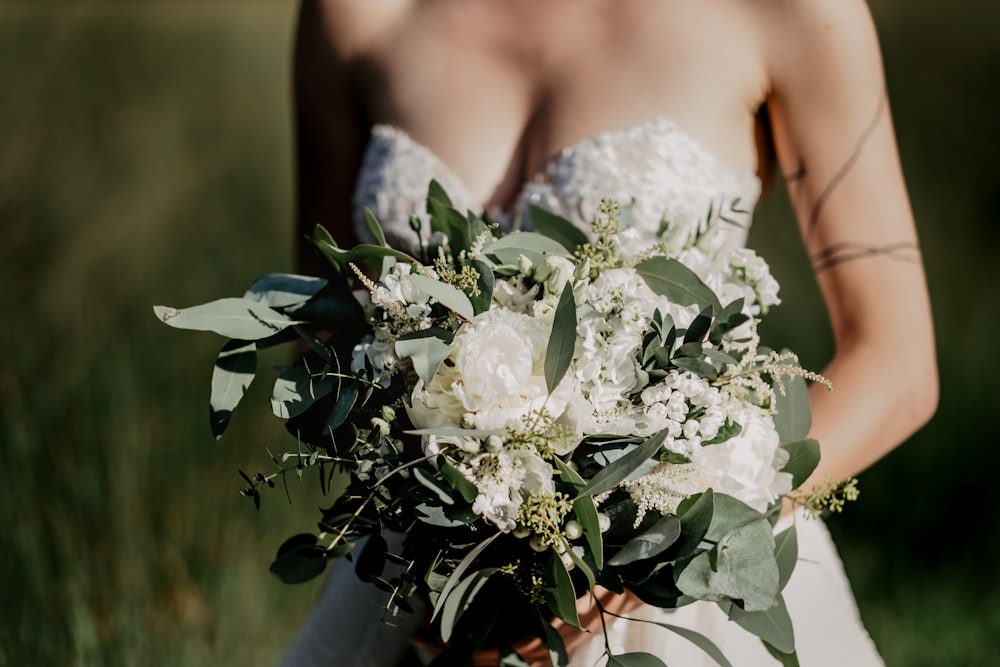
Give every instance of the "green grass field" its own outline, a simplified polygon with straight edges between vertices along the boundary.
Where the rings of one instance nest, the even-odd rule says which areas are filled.
[[[213,442],[206,417],[209,373],[219,342],[210,335],[182,334],[156,323],[152,304],[186,305],[241,291],[259,271],[292,269],[289,61],[294,5],[290,0],[223,2],[20,2],[0,0],[0,354],[0,527],[0,665],[271,665],[277,661],[318,591],[318,584],[284,587],[266,573],[276,547],[291,531],[311,529],[321,498],[314,480],[292,485],[292,506],[279,490],[265,497],[261,513],[239,494],[238,467],[252,472],[269,466],[265,449],[288,445],[281,423],[268,415],[266,385],[255,386],[222,443]],[[1000,368],[994,333],[999,326],[1000,186],[993,164],[1000,142],[995,112],[1000,71],[999,8],[983,0],[945,8],[940,3],[875,0],[872,7],[881,32],[899,141],[923,240],[938,329],[943,392],[940,411],[929,427],[861,477],[862,500],[832,522],[867,623],[890,666],[993,665],[1000,635],[1000,590],[992,563],[1000,542],[1000,527],[989,491],[1000,463],[991,373]],[[763,206],[752,240],[782,281],[785,304],[774,313],[768,334],[802,352],[806,364],[818,368],[832,349],[823,312],[780,191]],[[264,362],[282,363],[280,350]]]

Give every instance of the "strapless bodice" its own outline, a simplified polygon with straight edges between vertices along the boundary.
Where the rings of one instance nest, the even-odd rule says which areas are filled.
[[[713,251],[743,245],[761,188],[759,179],[751,170],[739,171],[723,163],[670,120],[655,118],[620,129],[603,132],[562,149],[538,174],[525,183],[509,211],[489,210],[484,213],[506,231],[513,227],[530,228],[527,212],[532,203],[562,215],[588,232],[601,200],[608,197],[630,207],[624,222],[631,228],[626,238],[639,249],[664,240],[670,250],[678,251],[696,242],[710,244]],[[398,129],[387,125],[375,125],[364,155],[354,195],[355,228],[362,241],[371,238],[364,221],[363,208],[368,207],[379,220],[391,245],[402,248],[414,248],[417,239],[409,223],[411,213],[423,217],[428,184],[435,178],[446,190],[457,209],[484,212],[480,202],[473,202],[461,178],[431,151]]]

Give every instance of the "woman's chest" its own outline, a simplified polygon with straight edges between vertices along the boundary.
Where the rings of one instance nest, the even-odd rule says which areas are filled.
[[[465,0],[414,3],[408,15],[384,35],[367,60],[362,92],[372,121],[398,127],[429,149],[461,177],[472,196],[482,203],[508,206],[522,184],[540,172],[563,148],[604,131],[625,127],[656,117],[669,118],[723,162],[741,169],[755,167],[754,114],[764,97],[766,87],[754,30],[741,3],[720,1],[640,0],[554,2],[550,0],[502,3]]]

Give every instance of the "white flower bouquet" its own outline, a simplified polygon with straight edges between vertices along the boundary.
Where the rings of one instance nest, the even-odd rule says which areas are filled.
[[[325,278],[272,274],[259,278],[242,299],[224,299],[184,310],[156,306],[157,317],[173,327],[213,331],[229,338],[213,370],[211,406],[212,430],[220,436],[255,373],[258,348],[303,339],[311,350],[277,377],[271,406],[296,438],[297,450],[275,457],[276,473],[247,475],[244,493],[260,503],[260,489],[291,473],[314,467],[334,499],[319,521],[319,535],[296,535],[282,544],[271,571],[288,583],[317,576],[329,561],[349,554],[360,577],[389,592],[388,613],[411,610],[410,596],[421,596],[433,609],[430,630],[447,646],[446,665],[485,645],[497,646],[503,658],[515,636],[534,632],[549,648],[557,665],[568,663],[553,617],[578,626],[577,599],[600,585],[615,592],[629,591],[648,604],[670,609],[697,600],[715,601],[778,654],[794,655],[791,625],[780,594],[796,561],[794,528],[773,534],[780,502],[806,479],[819,459],[818,443],[805,439],[809,421],[804,381],[823,379],[800,369],[793,354],[769,351],[758,344],[756,321],[777,301],[777,286],[765,263],[750,250],[712,248],[709,223],[692,237],[637,248],[622,220],[628,212],[606,201],[590,235],[556,215],[534,208],[531,231],[500,235],[479,216],[457,212],[437,183],[431,183],[426,216],[411,218],[419,248],[413,255],[387,246],[376,219],[367,215],[374,243],[342,250],[321,226],[312,239],[332,269]],[[703,636],[680,631],[725,666],[725,656]],[[617,664],[662,664],[651,655],[616,655]],[[384,531],[405,534],[401,549],[389,550]]]

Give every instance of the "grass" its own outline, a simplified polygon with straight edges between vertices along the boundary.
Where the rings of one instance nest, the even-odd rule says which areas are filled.
[[[223,442],[212,442],[206,416],[208,374],[218,343],[210,335],[179,334],[154,321],[152,304],[185,305],[240,291],[262,270],[289,270],[292,254],[288,60],[294,2],[0,3],[0,291],[0,478],[6,495],[0,506],[0,665],[274,665],[309,607],[318,586],[282,587],[266,573],[274,548],[287,533],[311,529],[319,496],[314,484],[292,485],[294,505],[271,493],[258,514],[238,493],[237,467],[252,471],[268,465],[263,447],[287,444],[280,423],[266,414],[267,387],[255,386]],[[990,150],[1000,145],[992,95],[1000,64],[995,8],[980,0],[944,14],[937,4],[882,0],[872,5],[882,36],[899,141],[921,230],[940,339],[943,392],[939,414],[926,429],[862,477],[862,502],[831,522],[869,627],[891,666],[988,665],[1000,626],[1000,593],[991,582],[987,555],[1000,546],[996,515],[987,499],[999,461],[990,374],[999,364],[992,333],[1000,324],[996,303],[1000,279],[990,268],[1000,254],[999,195]],[[782,280],[785,303],[772,317],[772,333],[818,367],[832,348],[820,303],[782,198],[776,195],[762,208],[753,240]],[[280,351],[264,363],[282,363]]]

